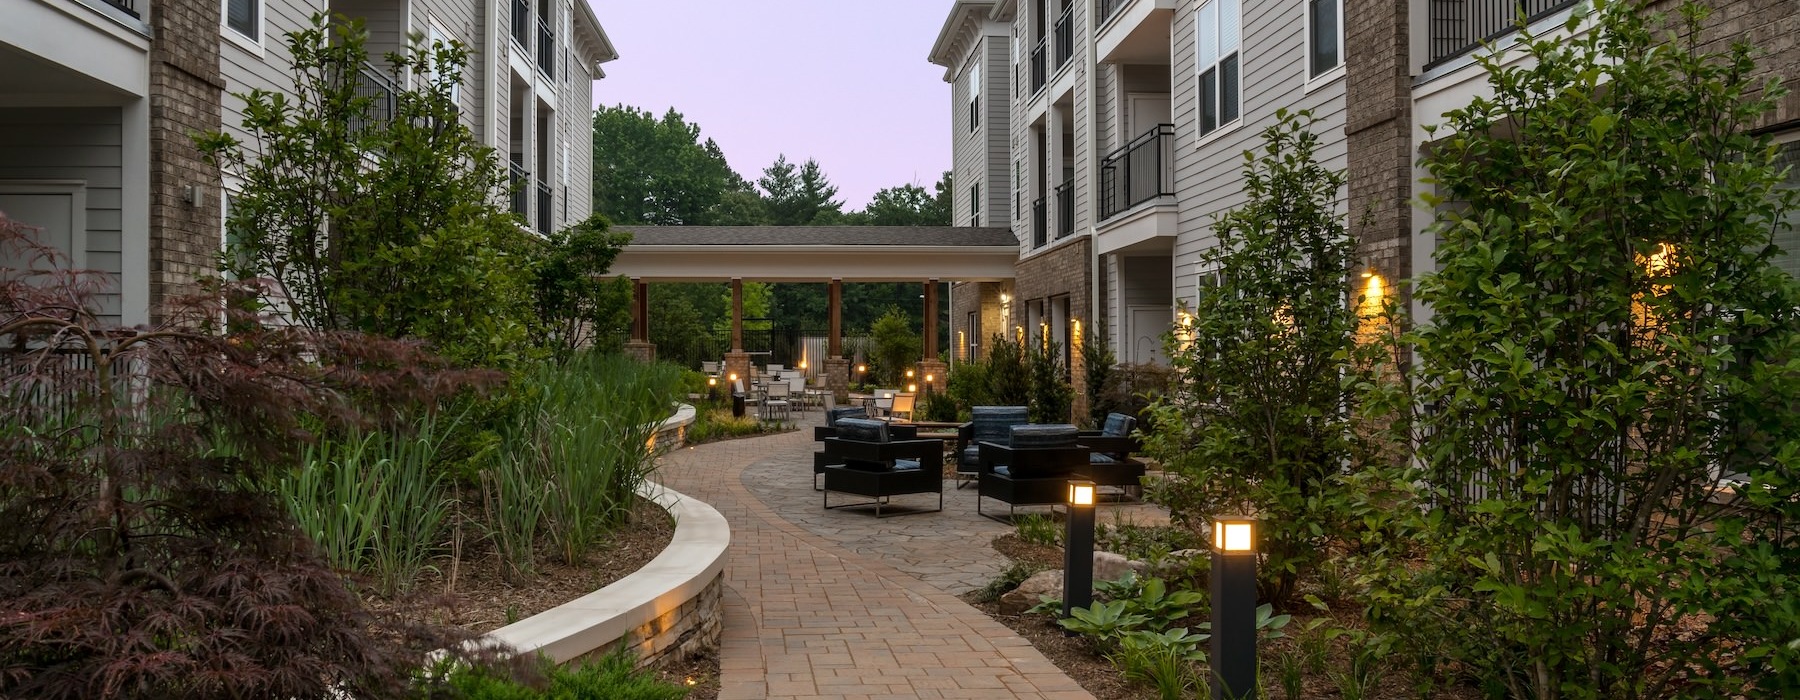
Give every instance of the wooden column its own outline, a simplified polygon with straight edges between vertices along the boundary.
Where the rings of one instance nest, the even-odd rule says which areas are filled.
[[[938,304],[937,300],[938,280],[930,279],[925,283],[924,294],[924,359],[934,361],[938,359]]]
[[[828,358],[838,358],[842,356],[842,280],[833,278],[828,285],[828,313],[829,317]]]
[[[741,278],[731,278],[730,283],[732,297],[731,320],[732,352],[743,352],[743,283]]]
[[[633,304],[632,308],[633,318],[632,334],[631,339],[637,342],[648,342],[648,303],[647,284],[639,278],[633,278]]]

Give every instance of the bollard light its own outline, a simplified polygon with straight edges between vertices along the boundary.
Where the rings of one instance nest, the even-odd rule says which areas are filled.
[[[860,374],[867,373],[867,366],[860,364],[856,366],[856,371]]]
[[[908,392],[913,393],[917,391],[917,384],[908,384]]]
[[[1091,480],[1075,479],[1068,482],[1066,501],[1068,508],[1067,526],[1064,544],[1065,554],[1063,604],[1060,617],[1070,618],[1072,609],[1092,607],[1096,485]],[[1064,631],[1066,636],[1074,636],[1073,632]]]
[[[910,379],[915,376],[914,370],[908,369],[905,373],[906,378]]]
[[[1212,686],[1212,700],[1242,700],[1256,697],[1257,675],[1256,642],[1256,522],[1253,518],[1237,516],[1216,516],[1213,525],[1213,546],[1210,577],[1212,608],[1211,668],[1214,676]]]

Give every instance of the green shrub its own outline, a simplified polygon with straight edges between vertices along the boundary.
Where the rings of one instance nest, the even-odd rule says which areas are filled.
[[[719,440],[757,435],[772,432],[774,428],[750,415],[735,417],[728,408],[720,408],[697,411],[696,420],[687,430],[685,440],[687,444],[700,444]]]
[[[891,386],[903,386],[904,371],[918,362],[922,356],[922,341],[918,333],[911,325],[910,317],[898,307],[891,307],[871,325],[870,330],[873,346],[871,374]]]
[[[1085,376],[1085,389],[1089,399],[1089,415],[1083,420],[1089,427],[1097,427],[1104,423],[1106,416],[1111,412],[1118,410],[1117,404],[1107,400],[1106,388],[1111,379],[1117,364],[1117,358],[1108,336],[1103,328],[1095,328],[1088,333],[1082,344],[1081,360]],[[1137,416],[1135,412],[1125,411],[1128,415]]]
[[[1073,390],[1068,379],[1068,370],[1061,362],[1059,344],[1047,341],[1032,348],[1026,355],[1029,417],[1032,423],[1069,423],[1072,419]]]
[[[1014,523],[1018,536],[1023,540],[1030,543],[1048,546],[1060,546],[1064,529],[1058,521],[1049,515],[1038,513],[1027,513],[1015,516]]]
[[[965,418],[971,415],[968,410],[975,406],[994,405],[988,390],[988,364],[984,361],[958,363],[951,367],[947,376],[945,395],[952,402],[961,418]]]
[[[987,354],[985,375],[986,381],[985,397],[992,405],[1013,406],[1028,405],[1030,388],[1024,350],[1020,344],[1008,339],[1003,335],[996,334],[991,338]]]
[[[688,695],[687,689],[661,681],[649,672],[637,670],[631,658],[623,653],[614,653],[594,662],[572,668],[546,664],[542,671],[543,678],[540,682],[529,684],[479,669],[461,669],[451,674],[446,682],[460,700],[678,700]]]

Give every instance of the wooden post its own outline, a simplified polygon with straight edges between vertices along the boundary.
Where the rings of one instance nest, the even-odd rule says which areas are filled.
[[[732,298],[731,320],[732,352],[743,352],[743,283],[741,278],[732,278],[730,282]]]
[[[842,279],[833,278],[828,285],[829,332],[827,358],[838,358],[842,356]]]
[[[938,359],[938,308],[937,296],[938,280],[930,279],[925,283],[924,294],[924,360],[934,361]]]
[[[648,342],[648,303],[647,284],[639,278],[633,278],[633,315],[632,340],[638,342]]]

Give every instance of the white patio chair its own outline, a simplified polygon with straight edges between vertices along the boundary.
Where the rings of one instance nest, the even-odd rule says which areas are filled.
[[[799,410],[804,412],[808,401],[805,376],[800,373],[787,374],[786,380],[790,394],[796,401]]]
[[[790,386],[784,382],[772,382],[767,386],[761,407],[761,413],[764,420],[779,420],[784,421],[791,418],[791,399]]]
[[[720,362],[714,361],[701,361],[701,371],[706,374],[711,375],[717,375],[720,371]]]

